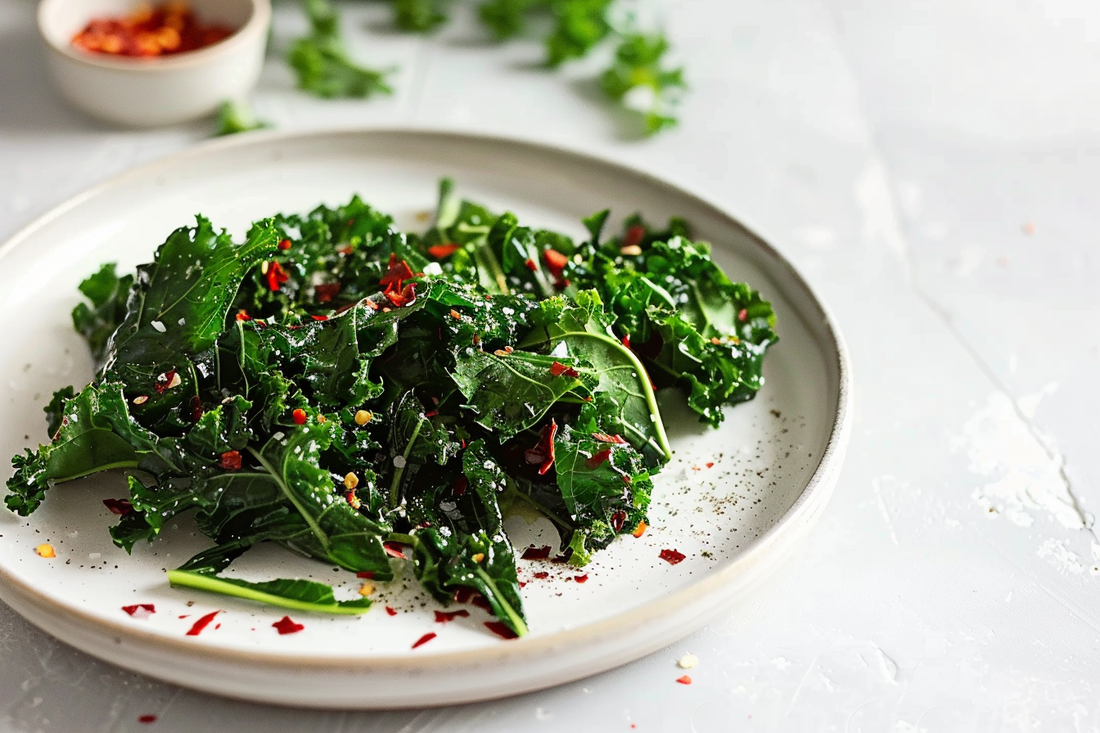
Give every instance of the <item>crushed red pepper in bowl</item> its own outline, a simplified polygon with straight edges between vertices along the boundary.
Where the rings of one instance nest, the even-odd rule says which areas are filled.
[[[234,33],[235,29],[220,24],[204,24],[195,15],[186,1],[172,0],[159,5],[143,4],[126,16],[93,18],[72,40],[72,46],[87,52],[129,57],[148,58],[173,55],[201,49],[220,42]]]

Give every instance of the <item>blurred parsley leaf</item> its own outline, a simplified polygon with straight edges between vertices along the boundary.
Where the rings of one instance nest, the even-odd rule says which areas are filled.
[[[341,97],[364,98],[377,94],[389,94],[393,91],[385,82],[386,72],[361,67],[349,58],[340,31],[340,18],[334,7],[326,0],[305,0],[304,4],[311,26],[310,34],[296,40],[289,53],[288,61],[298,74],[298,85],[302,89],[324,98],[337,98]]]

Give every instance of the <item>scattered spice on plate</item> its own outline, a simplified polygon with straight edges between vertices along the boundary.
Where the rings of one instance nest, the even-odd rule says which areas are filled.
[[[658,557],[671,565],[675,565],[683,561],[686,556],[682,553],[674,549],[662,549]]]
[[[47,543],[39,545],[35,548],[35,552],[41,557],[46,558],[56,558],[56,553],[53,546]]]
[[[272,624],[272,627],[276,629],[280,635],[290,634],[299,632],[305,629],[303,624],[295,622],[288,616],[284,616],[282,619]]]
[[[399,612],[393,608],[389,606],[386,606],[385,609],[386,613],[391,616],[395,616]]]
[[[689,675],[684,675],[676,679],[676,682],[684,685],[688,685],[692,684],[692,679]]]
[[[210,624],[220,611],[213,611],[199,618],[185,634],[189,636],[198,636]]]
[[[142,603],[133,605],[124,606],[120,609],[131,616],[144,617],[155,612],[155,605],[153,604]]]
[[[433,639],[438,635],[434,632],[430,632],[425,634],[421,637],[413,644],[411,648],[415,649],[427,643]]]
[[[158,718],[156,715],[150,714],[146,714],[138,717],[138,722],[145,724],[150,724],[156,722]]]

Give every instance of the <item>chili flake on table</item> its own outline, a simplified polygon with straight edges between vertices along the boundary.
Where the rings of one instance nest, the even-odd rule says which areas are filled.
[[[156,6],[145,2],[130,14],[119,17],[94,17],[72,40],[72,46],[88,52],[130,57],[154,57],[172,55],[201,49],[222,41],[234,32],[233,28],[217,24],[204,24],[197,19],[186,1],[171,0]]]

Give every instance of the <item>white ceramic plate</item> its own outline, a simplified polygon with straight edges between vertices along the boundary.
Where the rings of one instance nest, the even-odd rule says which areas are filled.
[[[42,629],[84,651],[132,670],[210,692],[265,702],[323,707],[372,708],[435,705],[492,698],[547,687],[600,672],[643,656],[690,633],[727,608],[786,553],[821,510],[837,477],[849,430],[851,389],[846,353],[835,327],[805,282],[779,254],[719,209],[659,180],[614,164],[561,150],[494,138],[406,131],[353,131],[316,134],[257,134],[211,143],[130,172],[77,197],[36,222],[0,249],[0,301],[6,345],[0,353],[0,453],[4,458],[46,439],[42,407],[56,388],[89,381],[92,360],[68,321],[79,280],[110,259],[127,268],[150,258],[155,246],[199,211],[238,235],[254,219],[282,211],[307,211],[320,202],[338,204],[357,192],[409,228],[424,228],[416,215],[433,207],[439,177],[455,176],[463,195],[514,211],[527,222],[581,234],[580,217],[610,206],[616,221],[637,210],[658,222],[673,214],[686,217],[728,273],[759,288],[775,307],[781,341],[767,356],[766,385],[757,399],[733,409],[719,431],[701,426],[673,393],[660,395],[676,458],[657,481],[651,528],[642,538],[622,537],[583,571],[544,562],[519,562],[531,635],[507,642],[486,631],[481,609],[445,625],[434,621],[435,605],[402,579],[379,591],[376,607],[362,618],[291,614],[306,629],[281,636],[272,626],[285,612],[219,596],[169,588],[163,573],[208,544],[184,519],[173,523],[158,540],[127,555],[110,544],[105,498],[126,496],[122,476],[100,476],[53,489],[41,509],[26,520],[0,509],[0,598]],[[253,580],[296,575],[334,583],[344,598],[354,596],[359,582],[350,574],[264,546],[240,559],[234,571]],[[508,528],[518,546],[557,539],[548,523],[512,519]],[[201,636],[185,636],[197,617],[220,611]],[[658,557],[665,547],[683,552],[687,559],[673,567]],[[153,603],[156,613],[129,616],[122,606]],[[33,549],[45,541],[56,547],[57,558],[43,559]],[[430,631],[438,637],[414,650],[412,643]]]

